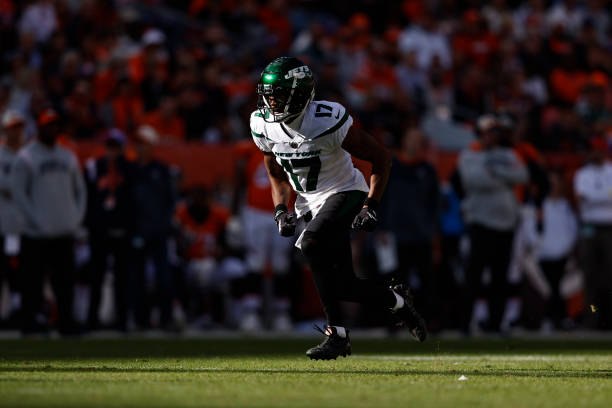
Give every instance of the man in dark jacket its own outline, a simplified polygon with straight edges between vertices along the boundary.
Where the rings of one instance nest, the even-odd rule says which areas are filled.
[[[91,251],[90,278],[91,292],[88,320],[89,329],[96,329],[99,325],[99,311],[101,290],[105,273],[108,267],[109,257],[113,257],[115,313],[117,329],[127,330],[127,311],[129,264],[131,256],[130,234],[135,213],[131,198],[133,164],[128,161],[124,154],[125,135],[118,129],[111,129],[106,138],[106,155],[100,158],[87,160],[85,173],[89,199],[86,223],[89,230],[89,239]]]
[[[434,314],[430,299],[435,298],[432,262],[432,242],[435,234],[439,207],[439,185],[436,170],[424,155],[425,139],[423,134],[417,127],[407,130],[402,140],[401,150],[394,160],[386,192],[381,203],[381,215],[384,232],[378,235],[376,243],[380,257],[384,255],[380,250],[380,246],[389,245],[388,239],[395,240],[397,261],[396,268],[393,268],[394,278],[402,282],[417,277],[419,285],[409,285],[415,289],[415,301],[420,310],[427,310],[425,318],[432,320]]]
[[[137,157],[134,167],[134,172],[132,192],[132,201],[135,208],[134,225],[132,240],[132,246],[134,250],[134,277],[133,284],[136,295],[134,301],[136,323],[143,328],[150,326],[150,304],[147,299],[146,290],[146,270],[147,260],[151,259],[155,270],[155,287],[156,299],[160,309],[160,326],[167,327],[171,322],[172,298],[173,293],[171,271],[168,264],[168,254],[167,243],[171,229],[175,200],[174,188],[169,168],[152,157],[152,147],[159,142],[159,135],[151,127],[143,126],[138,129]]]

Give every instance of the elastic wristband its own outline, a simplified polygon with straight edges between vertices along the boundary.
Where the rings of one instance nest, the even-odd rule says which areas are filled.
[[[289,212],[288,211],[288,207],[287,206],[283,204],[280,204],[276,206],[274,210],[274,217],[275,221],[276,219],[280,214]]]
[[[376,210],[378,205],[378,201],[374,199],[369,197],[364,201],[364,206],[366,206],[371,209]]]

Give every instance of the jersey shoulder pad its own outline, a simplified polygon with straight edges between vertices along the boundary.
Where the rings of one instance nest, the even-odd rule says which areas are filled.
[[[260,110],[256,110],[251,113],[250,120],[250,127],[251,133],[253,137],[261,138],[265,137],[264,133],[265,129],[265,122],[263,116],[259,111]]]
[[[310,139],[316,139],[333,133],[344,127],[343,126],[352,124],[352,119],[343,105],[335,102],[327,101],[314,101],[310,104],[308,112],[309,124],[308,134],[310,135]]]
[[[261,113],[257,110],[251,114],[250,119],[250,130],[253,141],[260,150],[264,152],[270,152],[271,148],[268,142],[268,138],[266,137],[265,122],[263,117]]]

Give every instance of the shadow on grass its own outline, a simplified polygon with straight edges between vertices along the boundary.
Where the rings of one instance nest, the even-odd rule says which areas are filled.
[[[118,358],[174,358],[197,357],[265,357],[302,356],[305,350],[321,340],[317,338],[279,339],[248,338],[183,339],[179,338],[161,339],[144,339],[140,338],[114,339],[8,340],[0,340],[0,361],[16,361],[23,360],[36,361],[57,359],[66,360]],[[502,353],[555,355],[562,354],[581,354],[612,353],[612,343],[608,340],[545,340],[487,339],[433,340],[420,344],[410,340],[394,339],[375,340],[365,339],[354,339],[354,350],[364,354],[438,355],[453,354],[465,354],[476,355]]]
[[[338,375],[389,375],[398,376],[431,375],[454,376],[464,375],[468,376],[515,377],[552,378],[591,378],[595,379],[612,378],[612,369],[570,370],[551,369],[547,368],[537,369],[526,369],[522,368],[504,369],[428,370],[416,369],[394,370],[379,370],[291,369],[252,369],[204,367],[187,369],[166,367],[152,368],[126,368],[102,366],[96,367],[87,366],[65,367],[41,366],[43,367],[0,367],[0,373],[124,373],[128,374],[137,373],[143,374],[152,373],[185,374],[210,373],[221,374],[282,374],[305,375],[317,374]]]

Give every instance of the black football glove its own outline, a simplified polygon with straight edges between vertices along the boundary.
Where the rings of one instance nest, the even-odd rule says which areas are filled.
[[[377,225],[378,221],[378,217],[376,211],[377,203],[373,198],[368,198],[365,202],[363,207],[357,215],[354,220],[352,224],[352,229],[363,230],[369,232],[374,231]]]
[[[295,214],[288,212],[288,207],[282,204],[280,204],[275,207],[274,220],[276,221],[279,231],[280,235],[286,237],[290,237],[295,234],[296,226],[296,219]]]

